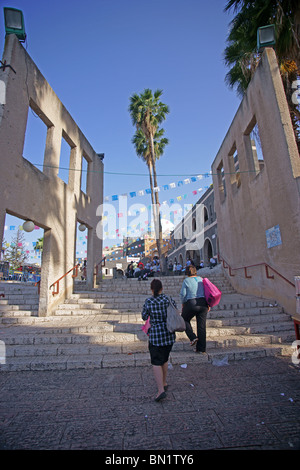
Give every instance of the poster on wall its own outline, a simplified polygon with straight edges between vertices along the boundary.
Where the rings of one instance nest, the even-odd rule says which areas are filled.
[[[279,225],[277,225],[267,230],[266,231],[267,248],[271,248],[282,244],[281,235]]]

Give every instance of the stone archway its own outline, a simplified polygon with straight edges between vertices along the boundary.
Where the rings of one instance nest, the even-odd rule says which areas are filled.
[[[209,265],[209,261],[210,259],[213,255],[213,250],[211,240],[207,238],[204,243],[203,251],[204,253],[204,261],[205,265]]]

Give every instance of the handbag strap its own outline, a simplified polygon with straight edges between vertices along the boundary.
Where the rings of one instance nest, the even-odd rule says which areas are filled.
[[[174,303],[175,305],[175,301],[173,300],[171,296],[168,296],[169,303],[174,307],[175,307]]]

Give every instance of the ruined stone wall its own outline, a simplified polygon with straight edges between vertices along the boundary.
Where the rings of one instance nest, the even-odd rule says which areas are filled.
[[[239,291],[277,300],[292,314],[295,310],[295,288],[272,271],[267,272],[275,278],[269,280],[263,262],[275,269],[290,282],[294,283],[294,276],[300,274],[300,199],[299,195],[300,161],[275,52],[268,47],[264,52],[260,63],[212,165],[213,180],[215,196],[215,209],[217,214],[219,246],[220,255],[232,269],[234,276],[229,279]],[[246,270],[237,268],[256,265]]]
[[[29,219],[44,229],[44,244],[42,261],[39,315],[47,315],[72,292],[73,280],[70,274],[60,282],[60,293],[54,297],[49,286],[75,265],[76,226],[78,221],[85,223],[89,230],[84,233],[88,236],[87,263],[87,284],[92,288],[94,267],[102,258],[102,241],[96,236],[96,226],[99,221],[99,213],[96,218],[96,209],[103,201],[103,163],[88,141],[30,57],[14,35],[8,35],[6,39],[2,61],[10,64],[13,69],[9,68],[0,71],[0,79],[5,89],[5,96],[0,107],[0,185],[1,189],[0,208],[0,234],[2,239],[6,212],[24,219]],[[43,121],[47,128],[47,133],[44,156],[44,167],[39,169],[22,156],[29,108]],[[70,145],[70,170],[67,184],[58,176],[62,138]],[[81,168],[83,155],[88,163],[88,177],[86,194],[81,189]]]

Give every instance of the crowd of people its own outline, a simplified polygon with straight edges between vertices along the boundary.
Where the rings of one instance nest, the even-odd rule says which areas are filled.
[[[186,268],[190,266],[190,265],[195,266],[194,261],[189,258],[187,261],[185,266],[184,266],[179,262],[175,261],[174,263],[170,260],[168,267],[169,272],[171,272],[176,275],[183,274],[185,274]],[[210,269],[211,269],[217,265],[217,261],[215,257],[211,257],[209,261],[209,265]],[[196,265],[197,269],[201,269],[205,267],[204,262],[205,261],[201,260],[198,267]]]
[[[171,272],[175,275],[178,275],[185,274],[186,268],[191,265],[194,265],[194,262],[190,259],[188,259],[185,266],[184,266],[179,262],[175,261],[174,264],[171,260],[169,263],[168,268],[169,272]]]
[[[142,312],[142,318],[145,322],[150,318],[150,327],[147,333],[149,338],[149,346],[150,358],[153,369],[154,377],[157,387],[157,393],[155,399],[158,402],[166,397],[168,388],[167,377],[169,356],[176,338],[175,333],[171,333],[167,327],[167,310],[170,303],[169,297],[163,293],[163,287],[160,279],[154,278],[151,283],[152,296],[146,299]],[[197,274],[197,270],[193,263],[189,263],[185,270],[186,277],[183,281],[180,292],[180,296],[182,305],[182,316],[185,322],[186,327],[185,332],[190,341],[190,345],[195,348],[195,352],[201,354],[206,354],[206,320],[207,314],[210,309],[206,301],[204,292],[203,279]],[[197,334],[192,329],[191,320],[196,316]]]
[[[160,272],[160,264],[159,259],[155,257],[151,262],[148,262],[144,265],[141,261],[139,262],[132,261],[128,266],[125,274],[127,278],[137,278],[140,280],[146,280],[150,277],[154,277],[155,274]]]
[[[156,273],[160,273],[160,264],[159,260],[156,256],[151,262],[149,260],[145,265],[140,260],[139,262],[133,261],[128,265],[125,274],[127,278],[137,278],[140,280],[146,280],[150,277],[154,277]],[[175,261],[174,264],[171,260],[168,264],[168,268],[169,274],[176,275],[181,275],[186,273],[186,269],[190,266],[195,266],[193,260],[189,258],[184,266],[179,262]],[[212,256],[209,262],[210,270],[217,265],[217,260]],[[202,259],[197,269],[201,269],[205,267]]]

